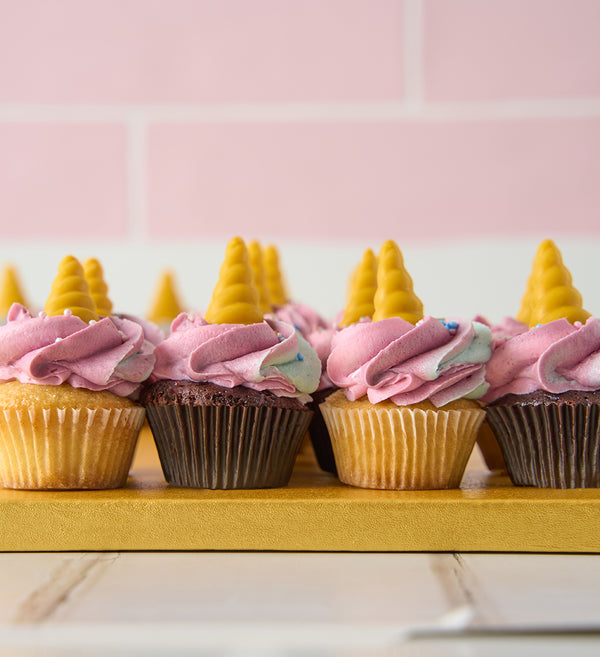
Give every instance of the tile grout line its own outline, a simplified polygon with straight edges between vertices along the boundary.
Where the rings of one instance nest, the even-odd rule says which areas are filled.
[[[52,618],[56,613],[68,600],[75,590],[85,582],[96,568],[107,561],[115,561],[119,555],[114,555],[108,560],[104,554],[91,554],[87,553],[76,559],[67,559],[52,571],[48,580],[30,594],[18,607],[12,621],[13,625],[32,625],[44,623]]]
[[[423,102],[418,96],[418,83],[412,82],[412,90],[403,101],[307,103],[239,103],[165,104],[36,105],[0,103],[0,124],[46,123],[51,124],[121,124],[146,128],[152,122],[190,123],[211,122],[307,122],[350,121],[357,122],[411,120],[426,122],[563,118],[600,118],[600,98],[542,99],[510,99],[490,101],[447,101]]]
[[[467,609],[471,612],[467,627],[476,627],[484,624],[486,618],[476,589],[474,575],[466,565],[461,555],[457,553],[448,554],[431,555],[431,568],[439,583],[449,605],[456,610]]]

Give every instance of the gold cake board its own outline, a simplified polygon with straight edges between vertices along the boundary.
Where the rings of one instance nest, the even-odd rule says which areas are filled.
[[[333,476],[320,471],[309,451],[300,454],[289,487],[268,490],[222,491],[177,488],[166,485],[148,429],[143,431],[126,489],[107,491],[16,491],[0,489],[0,551],[69,551],[182,550],[407,552],[440,551],[473,552],[545,552],[600,553],[600,489],[556,490],[513,487],[507,477],[493,476],[479,465],[470,464],[461,489],[438,491],[386,491],[364,490],[343,485]]]

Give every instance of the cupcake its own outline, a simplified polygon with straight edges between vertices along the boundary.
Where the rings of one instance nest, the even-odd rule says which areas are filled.
[[[509,338],[495,347],[487,368],[486,378],[490,387],[484,398],[487,403],[487,417],[499,443],[512,481],[516,485],[558,488],[578,488],[599,487],[600,480],[600,321],[582,308],[581,294],[573,287],[570,273],[563,263],[561,253],[551,240],[544,240],[537,250],[526,296],[529,304],[523,316],[530,326],[529,330]]]
[[[205,316],[181,314],[173,322],[169,336],[156,349],[156,363],[151,383],[144,388],[142,397],[167,482],[178,486],[229,489],[278,487],[288,484],[296,456],[312,415],[306,404],[319,381],[320,363],[316,353],[291,325],[274,319],[265,319],[259,306],[246,246],[240,237],[229,242],[213,297]]]
[[[144,409],[133,401],[139,392],[141,382],[148,377],[154,364],[153,345],[146,341],[141,327],[133,322],[111,316],[102,317],[98,315],[80,264],[74,257],[68,256],[62,260],[43,313],[33,317],[23,305],[13,304],[9,312],[7,324],[0,329],[0,485],[8,488],[31,489],[104,489],[121,487],[125,484],[139,431],[144,419]]]
[[[393,241],[388,241],[382,247],[379,256],[373,318],[357,322],[338,332],[333,338],[327,369],[330,379],[341,389],[328,397],[321,407],[331,438],[340,480],[354,486],[381,489],[437,489],[458,487],[485,414],[476,400],[488,388],[484,378],[485,364],[490,355],[491,334],[488,327],[478,323],[459,319],[443,321],[423,314],[422,305],[413,290],[412,281],[405,269],[400,251]]]

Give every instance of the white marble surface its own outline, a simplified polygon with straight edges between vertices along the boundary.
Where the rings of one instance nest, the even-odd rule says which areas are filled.
[[[600,555],[362,554],[257,553],[36,553],[28,554],[0,554],[0,657],[94,655],[279,655],[319,657],[346,655],[505,655],[508,649],[511,655],[600,654]]]

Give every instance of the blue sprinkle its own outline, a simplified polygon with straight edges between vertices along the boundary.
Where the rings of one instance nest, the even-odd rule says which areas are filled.
[[[297,353],[297,360],[300,361],[304,361],[304,358],[302,354],[301,353]]]
[[[453,321],[446,323],[446,327],[450,330],[456,330],[458,327],[458,323]]]
[[[301,331],[300,327],[296,324],[293,325],[294,327],[297,331]]]

